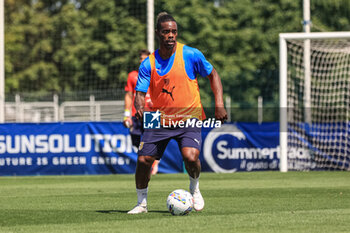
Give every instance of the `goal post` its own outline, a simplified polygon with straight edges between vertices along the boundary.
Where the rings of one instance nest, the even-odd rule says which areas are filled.
[[[280,87],[279,91],[280,99],[280,172],[286,172],[290,170],[350,170],[350,144],[349,119],[350,97],[350,32],[315,32],[313,33],[280,33],[279,38],[279,53]]]

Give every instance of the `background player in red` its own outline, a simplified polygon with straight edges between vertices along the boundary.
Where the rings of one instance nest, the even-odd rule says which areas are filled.
[[[140,141],[141,135],[143,131],[143,126],[141,122],[135,118],[136,111],[133,103],[134,103],[136,91],[135,90],[136,85],[138,76],[138,71],[134,70],[129,73],[128,76],[127,83],[125,87],[125,99],[124,97],[125,105],[124,119],[123,122],[124,126],[130,129],[130,133],[132,140],[133,146],[139,148]],[[150,55],[150,51],[143,49],[145,50],[140,50],[139,55],[140,63]],[[152,166],[152,176],[158,172],[158,166],[159,160],[155,160]],[[146,94],[145,101],[145,107],[150,108],[152,104],[149,94]]]

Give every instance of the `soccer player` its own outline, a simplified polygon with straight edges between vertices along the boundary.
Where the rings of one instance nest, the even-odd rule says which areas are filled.
[[[213,66],[207,61],[202,53],[198,50],[177,42],[178,31],[177,24],[174,18],[169,14],[162,12],[157,17],[156,34],[159,40],[159,49],[143,61],[139,69],[139,74],[136,88],[136,94],[135,105],[137,118],[142,119],[144,110],[145,97],[148,89],[150,94],[153,105],[153,111],[158,111],[162,114],[161,118],[167,120],[164,122],[174,122],[185,119],[194,118],[201,120],[205,118],[199,95],[199,89],[196,77],[199,74],[204,77],[208,77],[215,99],[215,118],[223,122],[227,119],[227,115],[223,101],[223,91],[220,77]],[[148,184],[150,180],[150,173],[152,164],[155,159],[160,159],[168,143],[171,139],[175,139],[179,145],[186,169],[189,175],[190,184],[189,188],[194,200],[194,210],[199,211],[204,208],[204,201],[199,188],[199,179],[201,168],[199,157],[201,145],[201,129],[192,128],[170,127],[164,123],[160,129],[155,129],[145,130],[141,140],[135,176],[137,196],[137,205],[127,213],[132,214],[147,213],[147,204]]]
[[[135,116],[136,111],[133,103],[135,99],[135,95],[136,93],[135,89],[137,81],[138,75],[138,71],[134,70],[129,73],[128,76],[127,83],[125,87],[125,96],[124,101],[125,107],[123,125],[130,129],[130,133],[132,140],[132,144],[137,148],[139,148],[140,141],[141,135],[143,131],[143,126],[139,120]],[[139,55],[140,63],[150,55],[149,51],[145,49],[139,51]],[[152,166],[152,175],[156,174],[158,170],[158,166],[159,160],[155,160]],[[148,93],[147,95],[146,93],[145,107],[148,108],[152,105],[151,100]]]

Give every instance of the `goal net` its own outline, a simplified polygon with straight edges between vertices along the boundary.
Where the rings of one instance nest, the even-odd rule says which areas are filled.
[[[280,111],[281,135],[280,139],[281,151],[281,171],[294,170],[350,170],[350,125],[349,121],[350,115],[350,32],[342,33],[298,33],[280,34]]]

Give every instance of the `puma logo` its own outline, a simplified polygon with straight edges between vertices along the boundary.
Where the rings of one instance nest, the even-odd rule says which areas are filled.
[[[200,141],[198,139],[194,138],[194,141],[197,142],[198,145],[200,145]]]
[[[162,88],[162,93],[166,93],[169,94],[173,101],[174,101],[173,94],[172,94],[175,87],[174,85],[171,91],[165,90],[167,89]]]

